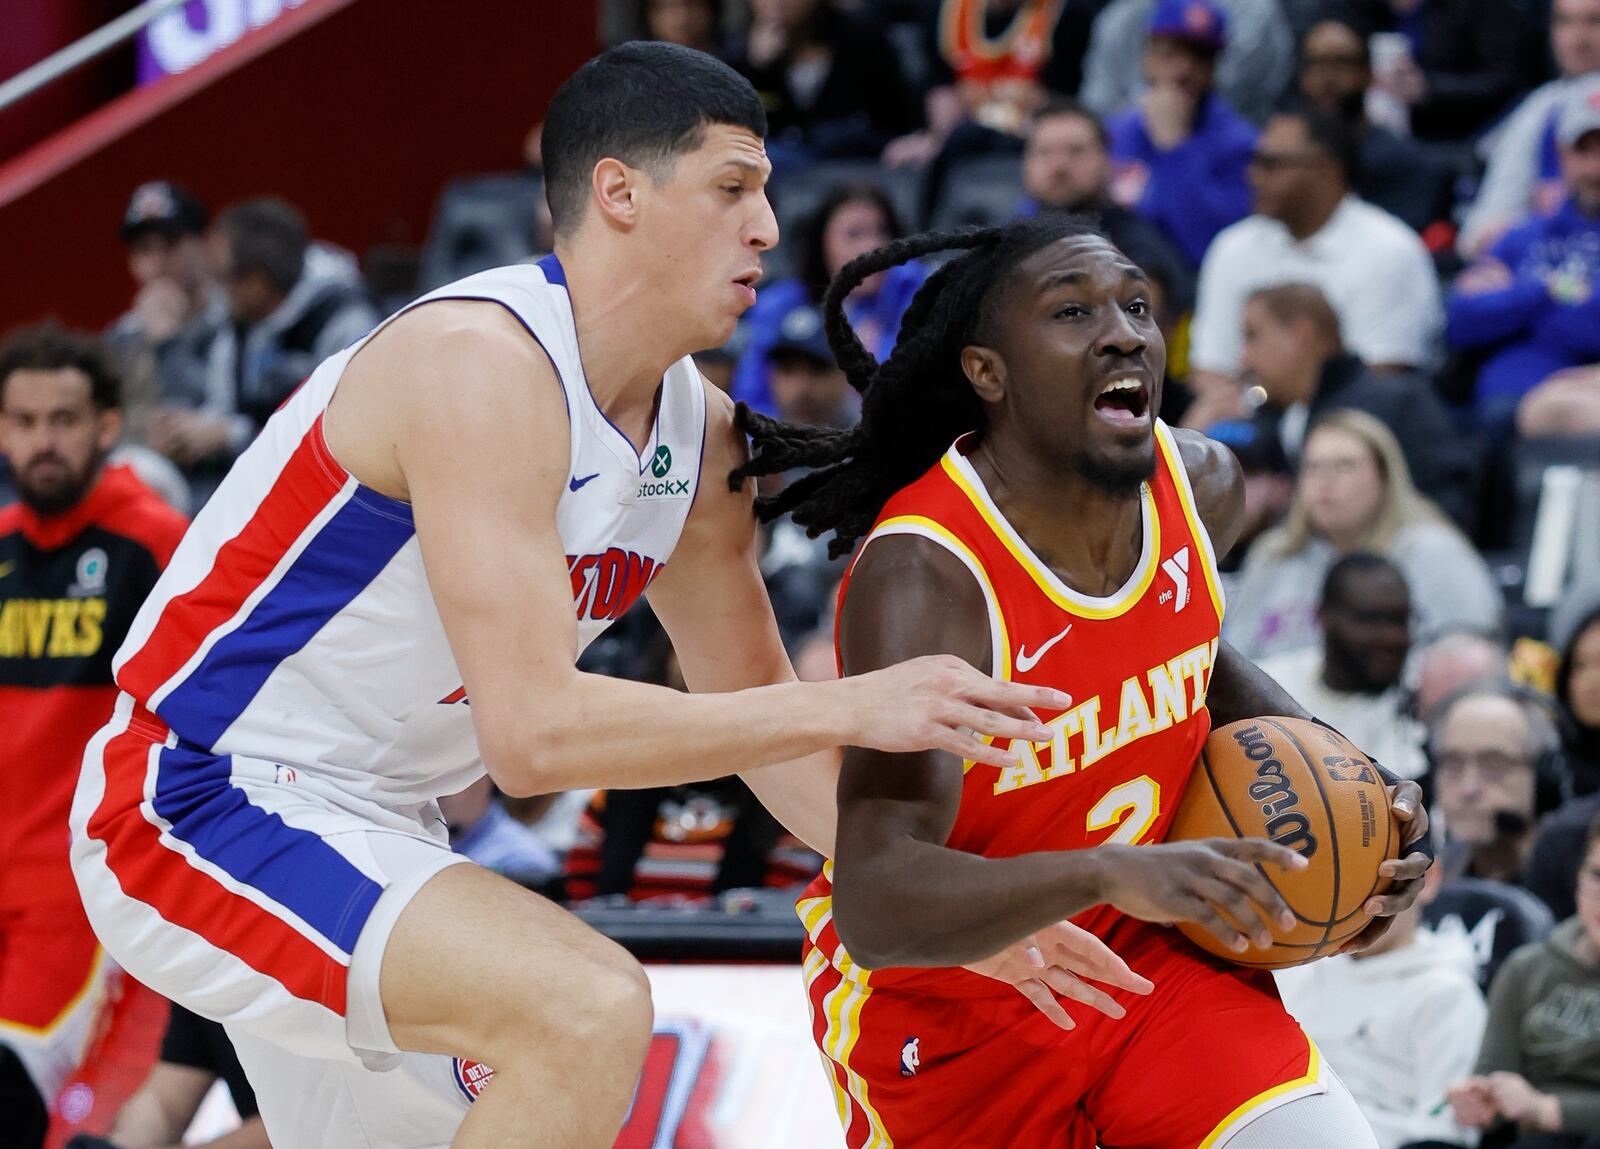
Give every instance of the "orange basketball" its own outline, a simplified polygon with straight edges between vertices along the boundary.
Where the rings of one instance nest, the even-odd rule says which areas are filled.
[[[1369,923],[1364,902],[1387,887],[1389,880],[1378,874],[1380,863],[1397,856],[1401,841],[1391,817],[1387,788],[1371,762],[1339,734],[1314,723],[1287,717],[1264,717],[1223,726],[1210,735],[1183,795],[1167,840],[1190,840],[1217,837],[1267,837],[1301,853],[1311,864],[1302,871],[1286,871],[1270,866],[1261,868],[1299,920],[1290,931],[1274,926],[1275,945],[1241,954],[1226,950],[1209,932],[1196,925],[1181,922],[1178,928],[1199,947],[1237,964],[1260,968],[1284,968],[1330,954]]]

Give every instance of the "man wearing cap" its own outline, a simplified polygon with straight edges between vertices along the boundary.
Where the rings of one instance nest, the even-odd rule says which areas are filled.
[[[858,404],[843,371],[838,368],[824,332],[822,311],[807,303],[790,308],[778,325],[776,339],[766,355],[772,400],[778,417],[792,424],[838,430],[848,429],[858,420]],[[793,652],[801,640],[820,626],[834,598],[844,562],[830,560],[825,540],[808,538],[804,529],[786,517],[774,523],[760,564],[785,645]],[[801,473],[780,476],[784,483]]]
[[[1158,225],[1175,240],[1191,262],[1199,264],[1216,233],[1249,214],[1250,193],[1245,174],[1257,133],[1214,89],[1217,59],[1227,41],[1227,16],[1215,0],[1158,0],[1151,15],[1142,68],[1148,88],[1135,104],[1112,116],[1107,123],[1114,167],[1112,197]]]
[[[1216,86],[1232,106],[1248,119],[1259,124],[1267,118],[1291,79],[1295,38],[1279,0],[1218,0],[1228,22],[1228,44],[1218,60]],[[1095,19],[1078,98],[1101,115],[1108,115],[1137,100],[1144,83],[1140,65],[1157,0],[1113,0]]]
[[[1600,361],[1600,148],[1600,76],[1593,76],[1574,86],[1560,109],[1557,134],[1566,199],[1551,217],[1533,219],[1509,231],[1459,277],[1448,301],[1448,337],[1453,347],[1485,355],[1477,378],[1475,399],[1480,417],[1490,428],[1507,429],[1521,399],[1543,381],[1564,370]]]
[[[107,346],[126,380],[128,421],[125,439],[141,443],[147,441],[146,419],[152,407],[200,407],[206,396],[207,359],[212,343],[226,321],[226,304],[210,268],[204,237],[208,216],[204,207],[185,187],[166,181],[154,181],[136,188],[123,214],[120,231],[137,291],[130,310],[114,323],[106,334]]]

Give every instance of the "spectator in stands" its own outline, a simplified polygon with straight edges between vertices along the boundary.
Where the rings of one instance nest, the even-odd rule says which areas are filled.
[[[1224,636],[1248,657],[1256,658],[1317,643],[1317,595],[1327,571],[1337,556],[1363,550],[1386,555],[1403,571],[1408,586],[1418,588],[1412,604],[1416,613],[1415,634],[1424,641],[1451,624],[1497,625],[1504,602],[1483,560],[1468,541],[1432,503],[1417,493],[1396,440],[1380,422],[1364,412],[1346,409],[1323,415],[1307,436],[1301,458],[1296,496],[1285,524],[1262,535],[1246,559],[1224,623]]]
[[[1391,560],[1365,551],[1343,555],[1332,564],[1323,583],[1317,617],[1322,633],[1322,644],[1261,659],[1260,666],[1302,704],[1402,778],[1416,779],[1425,772],[1422,731],[1406,712],[1401,676],[1411,649],[1412,598],[1401,570]]]
[[[1560,735],[1545,701],[1538,693],[1501,678],[1468,683],[1439,702],[1428,730],[1429,778],[1435,806],[1447,834],[1442,859],[1448,874],[1520,884],[1537,818],[1557,808],[1567,795],[1567,780],[1559,760]]]
[[[1568,194],[1562,176],[1556,130],[1559,110],[1575,81],[1600,70],[1600,0],[1553,0],[1550,13],[1551,48],[1560,76],[1528,95],[1500,126],[1485,136],[1480,149],[1488,165],[1476,198],[1465,216],[1458,245],[1462,255],[1470,260],[1492,245],[1504,231],[1530,217],[1554,213]]]
[[[1556,696],[1569,721],[1564,733],[1567,764],[1577,796],[1541,823],[1526,869],[1528,888],[1545,900],[1559,919],[1574,913],[1573,884],[1582,859],[1588,826],[1600,815],[1600,590],[1590,586],[1575,591],[1553,611],[1549,637],[1562,653],[1556,684]]]
[[[1408,110],[1411,133],[1421,140],[1464,141],[1505,111],[1526,88],[1521,74],[1529,56],[1528,15],[1508,0],[1452,0],[1448,3],[1430,3],[1425,0],[1349,0],[1372,33],[1395,34],[1391,42],[1407,50],[1386,62],[1377,85]]]
[[[237,204],[218,217],[208,236],[213,267],[227,294],[229,321],[212,344],[204,396],[188,396],[151,416],[150,444],[181,466],[203,502],[232,461],[253,439],[272,412],[323,359],[366,334],[379,318],[368,300],[353,260],[345,253],[310,241],[304,220],[298,211],[282,200],[260,199]]]
[[[723,0],[638,0],[637,23],[646,39],[673,43],[723,58],[727,57],[723,36]]]
[[[151,409],[159,405],[196,406],[204,400],[209,349],[228,319],[225,298],[210,268],[204,236],[208,216],[202,204],[182,186],[160,180],[137,187],[123,213],[120,234],[127,251],[129,270],[138,288],[131,308],[107,331],[107,348],[126,384],[124,440],[141,443],[146,439],[145,421]]]
[[[768,372],[771,392],[779,418],[791,424],[845,430],[855,423],[859,409],[844,373],[837,367],[823,327],[823,316],[819,309],[804,303],[790,312],[779,325],[778,337],[768,353]]]
[[[742,322],[745,344],[734,376],[733,397],[768,415],[776,410],[769,386],[768,354],[778,338],[783,320],[801,305],[820,306],[828,283],[849,260],[899,238],[903,231],[890,201],[881,188],[871,184],[843,184],[829,193],[813,217],[800,228],[799,242],[802,250],[799,276],[766,286]],[[882,360],[892,350],[902,316],[928,273],[926,266],[912,261],[869,278],[847,300],[846,313],[864,345]]]
[[[1452,628],[1419,650],[1414,659],[1414,680],[1412,708],[1416,718],[1425,725],[1432,721],[1436,707],[1444,699],[1467,683],[1490,678],[1503,678],[1507,674],[1509,650],[1497,633],[1480,628]]]
[[[1115,173],[1111,186],[1113,198],[1160,226],[1197,266],[1217,233],[1248,215],[1251,195],[1244,174],[1255,144],[1256,132],[1214,89],[1216,62],[1227,41],[1226,15],[1215,0],[1159,0],[1152,12],[1143,59],[1146,88],[1136,104],[1114,114],[1106,121]]]
[[[1518,402],[1540,382],[1558,371],[1600,361],[1600,173],[1600,75],[1573,85],[1562,105],[1557,128],[1567,199],[1552,215],[1537,217],[1508,231],[1456,280],[1448,302],[1448,337],[1453,347],[1485,355],[1476,379],[1475,398],[1480,418],[1491,428],[1508,430]]]
[[[771,388],[779,416],[790,424],[846,430],[858,419],[859,406],[843,371],[837,367],[823,328],[823,313],[808,304],[794,308],[781,324],[779,338],[769,353]],[[805,530],[786,517],[773,523],[760,563],[781,635],[787,648],[794,651],[804,636],[816,629],[834,601],[833,592],[844,569],[844,560],[830,560],[825,539],[807,537]],[[791,477],[778,475],[774,488]]]
[[[0,728],[6,731],[7,765],[0,775],[0,984],[0,1046],[8,1046],[33,1080],[36,1112],[49,1102],[86,1049],[115,974],[104,958],[87,920],[69,866],[68,816],[84,744],[111,715],[117,695],[110,660],[185,529],[185,522],[126,467],[105,465],[121,428],[120,382],[97,339],[48,324],[15,332],[0,349],[0,446],[13,470],[20,502],[0,510],[0,704]]]
[[[1590,1149],[1600,1143],[1600,822],[1594,823],[1587,837],[1584,863],[1576,884],[1577,915],[1562,922],[1548,939],[1517,950],[1503,965],[1490,991],[1488,1020],[1474,1075],[1452,1087],[1449,1100],[1462,1125],[1488,1129],[1505,1122],[1507,1138],[1485,1137],[1484,1146],[1514,1145],[1514,1149]]]
[[[1025,197],[1019,213],[1030,216],[1045,210],[1094,216],[1112,243],[1148,274],[1169,284],[1164,302],[1170,314],[1182,316],[1193,303],[1194,267],[1159,226],[1110,199],[1111,166],[1109,137],[1100,119],[1076,101],[1058,97],[1045,104],[1030,125],[1023,155],[1022,181]]]
[[[1359,199],[1350,189],[1360,144],[1349,124],[1301,99],[1273,117],[1263,131],[1250,167],[1255,214],[1221,232],[1202,263],[1190,348],[1194,386],[1201,398],[1190,422],[1198,426],[1236,402],[1244,304],[1256,288],[1284,282],[1306,282],[1318,285],[1340,316],[1344,346],[1377,371],[1426,368],[1433,364],[1443,319],[1439,288],[1431,257],[1415,232],[1393,216]]]
[[[1291,465],[1298,462],[1307,426],[1325,412],[1338,409],[1360,409],[1380,420],[1397,438],[1416,486],[1467,531],[1471,529],[1477,513],[1474,452],[1426,375],[1408,371],[1376,376],[1359,357],[1345,350],[1340,319],[1319,287],[1309,284],[1285,284],[1256,290],[1249,297],[1243,312],[1242,382],[1262,389],[1265,399],[1254,418],[1278,441]]]
[[[1295,40],[1277,0],[1218,0],[1232,32],[1217,65],[1216,86],[1231,107],[1258,124],[1268,117],[1291,79]],[[1143,87],[1141,64],[1153,11],[1165,0],[1115,0],[1097,17],[1084,66],[1081,100],[1103,116],[1138,101]]]
[[[1600,793],[1600,602],[1594,609],[1573,628],[1570,639],[1565,642],[1556,682],[1556,695],[1570,722],[1571,732],[1565,744],[1575,791],[1580,794]]]
[[[1301,41],[1298,83],[1300,93],[1327,112],[1344,118],[1359,135],[1360,151],[1354,190],[1362,199],[1394,215],[1420,233],[1451,218],[1454,172],[1413,140],[1373,121],[1366,111],[1373,80],[1369,42],[1360,27],[1349,17],[1328,17],[1317,22]]]
[[[1381,1149],[1475,1145],[1475,1136],[1458,1126],[1443,1102],[1448,1088],[1470,1073],[1488,1011],[1475,979],[1475,959],[1470,942],[1462,933],[1436,933],[1422,924],[1423,910],[1436,897],[1444,876],[1436,865],[1426,874],[1424,892],[1377,943],[1356,955],[1331,957],[1274,973],[1285,1004],[1345,1082],[1372,1127]]]
[[[925,96],[925,127],[893,141],[882,157],[888,166],[922,166],[939,157],[940,162],[930,176],[929,203],[936,197],[944,168],[963,156],[998,151],[1016,154],[1025,124],[1050,93],[1073,96],[1079,89],[1082,63],[1092,23],[1106,0],[932,0],[922,6],[925,49],[930,65],[930,86]]]
[[[917,114],[891,43],[877,25],[842,10],[830,0],[751,0],[751,20],[733,64],[759,92],[768,118],[767,150],[777,168],[790,169],[821,159],[878,156],[888,142],[913,128]]]
[[[448,826],[451,848],[484,867],[531,888],[541,887],[560,874],[561,860],[531,829],[512,818],[501,805],[493,780],[485,776],[461,792],[440,799],[441,812]]]
[[[272,1149],[253,1092],[223,1026],[173,1004],[157,1064],[135,1094],[122,1106],[107,1137],[80,1134],[71,1139],[65,1149],[175,1149],[179,1145],[208,1146],[212,1149]],[[219,1080],[224,1082],[243,1124],[220,1137],[204,1142],[185,1141],[185,1135],[211,1088]]]

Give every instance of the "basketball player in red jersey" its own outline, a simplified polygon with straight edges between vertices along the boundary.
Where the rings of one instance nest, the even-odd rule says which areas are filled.
[[[811,938],[804,960],[814,1024],[851,1149],[1006,1146],[1022,1149],[1366,1149],[1377,1144],[1355,1104],[1278,1001],[1270,975],[1215,961],[1154,921],[1197,920],[1241,953],[1289,912],[1265,875],[1303,860],[1266,840],[1160,844],[1210,726],[1269,712],[1309,717],[1281,689],[1218,640],[1224,604],[1214,559],[1234,542],[1243,505],[1241,472],[1224,448],[1157,422],[1165,357],[1143,274],[1092,229],[1059,217],[957,235],[914,237],[853,262],[829,291],[828,326],[842,365],[865,394],[860,426],[842,434],[791,429],[745,413],[758,452],[742,474],[818,466],[762,508],[836,535],[839,550],[865,536],[841,596],[837,638],[844,673],[861,673],[916,655],[951,653],[1002,679],[1048,684],[1072,695],[1071,706],[1046,718],[1053,738],[1023,746],[1018,764],[997,769],[942,753],[846,751],[834,863],[798,906]],[[1110,995],[1067,1031],[958,966],[1070,914],[1155,984],[1151,995]],[[837,305],[862,278],[900,261],[954,246],[970,250],[936,274],[909,310],[895,354],[879,368],[860,348]],[[1413,902],[1428,856],[1414,852],[1383,867],[1397,884],[1367,907],[1384,917]],[[1405,842],[1416,841],[1428,823],[1412,783],[1391,790]]]

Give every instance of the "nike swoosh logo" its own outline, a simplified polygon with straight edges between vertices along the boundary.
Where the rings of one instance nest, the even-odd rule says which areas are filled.
[[[1039,646],[1036,651],[1030,654],[1025,647],[1019,648],[1016,660],[1016,667],[1019,672],[1026,673],[1031,671],[1048,652],[1059,642],[1066,637],[1073,625],[1069,623],[1062,631]]]
[[[16,561],[9,561],[4,563],[0,563],[0,578],[4,578],[10,574],[16,566]]]
[[[576,492],[592,480],[598,477],[599,473],[597,472],[581,478],[574,476],[569,479],[569,488],[572,492]]]

